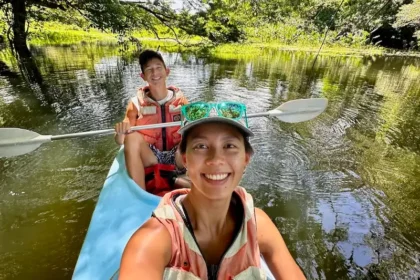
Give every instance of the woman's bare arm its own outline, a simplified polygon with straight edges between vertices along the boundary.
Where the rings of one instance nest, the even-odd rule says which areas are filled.
[[[297,280],[306,279],[303,273],[291,255],[278,229],[264,211],[258,208],[255,208],[256,212],[257,230],[257,236],[260,250],[269,268],[277,280],[285,279],[290,280],[296,279]]]
[[[160,222],[153,218],[151,218],[139,229],[133,234],[125,248],[122,258],[120,269],[119,279],[124,280],[145,279],[145,277],[152,280],[157,279],[161,280],[163,278],[164,270],[170,261],[171,257],[171,238],[169,233],[165,227]]]

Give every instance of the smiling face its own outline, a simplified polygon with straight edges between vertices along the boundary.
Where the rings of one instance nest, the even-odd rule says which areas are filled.
[[[152,58],[144,65],[143,69],[143,73],[141,73],[141,77],[151,86],[159,86],[157,85],[165,84],[167,76],[169,75],[169,69],[165,67],[164,63],[159,59],[157,58]]]
[[[251,155],[245,151],[245,142],[243,137],[239,130],[230,125],[218,123],[207,123],[191,129],[187,136],[186,149],[185,154],[182,155],[184,164],[188,171],[188,175],[193,184],[193,188],[209,199],[221,199],[230,197],[233,191],[238,185],[245,169],[250,160]]]

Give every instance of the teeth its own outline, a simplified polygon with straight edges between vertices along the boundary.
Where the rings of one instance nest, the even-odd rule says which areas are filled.
[[[221,180],[225,179],[228,175],[228,173],[225,173],[221,174],[205,174],[205,177],[211,180]]]

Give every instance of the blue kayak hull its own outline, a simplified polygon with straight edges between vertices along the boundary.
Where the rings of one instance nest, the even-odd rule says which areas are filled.
[[[120,149],[112,165],[104,184],[94,211],[91,220],[72,278],[76,280],[111,279],[118,271],[123,251],[129,239],[132,235],[143,223],[149,219],[153,211],[159,204],[160,198],[141,189],[137,185],[128,175],[126,170],[123,149]],[[270,278],[274,280],[264,261],[263,266]]]

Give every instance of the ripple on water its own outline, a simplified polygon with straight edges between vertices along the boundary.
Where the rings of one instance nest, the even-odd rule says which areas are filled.
[[[240,102],[241,102],[247,105],[247,114],[258,113],[266,111],[273,108],[269,107],[271,103],[271,96],[267,87],[263,87],[256,89],[250,89],[241,86],[234,82],[230,79],[221,79],[215,86],[212,90],[216,93],[214,97],[215,97],[215,101],[222,101],[226,100]],[[255,119],[260,119],[264,117],[259,117]]]
[[[251,142],[256,152],[252,160],[249,173],[256,173],[254,184],[267,184],[275,186],[279,189],[286,190],[293,190],[295,193],[304,191],[302,181],[305,172],[309,165],[309,160],[306,154],[306,150],[300,141],[295,141],[293,134],[287,133],[274,127],[271,121],[260,122],[258,127],[254,127],[253,131],[257,136],[252,139]]]
[[[336,134],[336,136],[340,136],[345,134],[347,129],[354,126],[357,122],[358,110],[354,108],[345,108],[342,113],[341,117],[336,120],[331,126],[331,129],[334,134]]]

